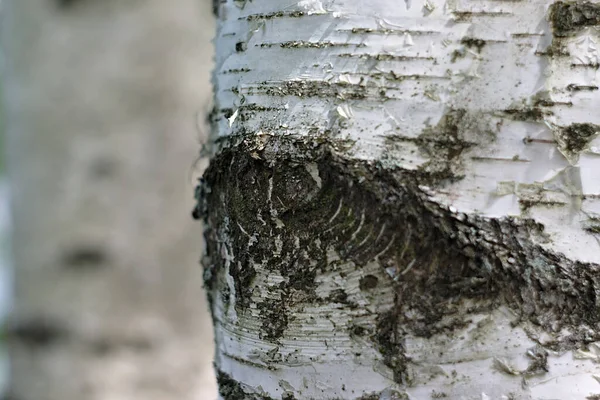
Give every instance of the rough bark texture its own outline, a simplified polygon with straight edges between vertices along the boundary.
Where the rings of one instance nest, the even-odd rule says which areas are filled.
[[[599,139],[598,52],[600,5],[588,2],[506,1],[404,1],[366,0],[346,2],[303,0],[294,5],[273,1],[223,1],[218,3],[216,102],[211,118],[214,128],[210,165],[198,187],[195,215],[207,220],[205,275],[215,326],[218,379],[222,399],[593,399],[600,395],[600,301],[600,228]]]
[[[12,183],[14,226],[14,259],[16,266],[15,311],[8,328],[12,362],[11,400],[48,400],[215,399],[216,390],[211,368],[211,332],[198,262],[199,226],[189,218],[193,188],[189,176],[199,139],[194,116],[206,108],[209,100],[209,73],[212,63],[212,15],[210,2],[150,0],[142,1],[96,0],[3,0],[3,52],[9,166]]]

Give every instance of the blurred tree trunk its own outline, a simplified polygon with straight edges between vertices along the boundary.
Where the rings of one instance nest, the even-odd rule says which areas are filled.
[[[206,314],[198,257],[199,227],[191,222],[191,186],[188,174],[193,164],[198,138],[194,115],[206,109],[209,96],[208,74],[213,61],[209,41],[213,34],[212,9],[210,3],[194,0],[170,1],[10,0],[4,2],[3,28],[8,164],[11,182],[14,221],[15,307],[9,330],[12,368],[11,395],[20,400],[214,399],[211,367],[212,333]]]
[[[216,49],[214,129],[210,165],[198,190],[198,210],[208,220],[205,273],[215,324],[217,378],[223,400],[285,399],[421,400],[438,398],[480,400],[600,399],[600,317],[600,106],[598,34],[600,4],[587,2],[435,0],[400,1],[378,0],[334,1],[303,0],[293,4],[276,0],[249,1],[225,0],[219,4]]]

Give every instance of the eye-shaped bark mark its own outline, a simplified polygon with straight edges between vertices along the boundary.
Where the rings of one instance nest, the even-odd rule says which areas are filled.
[[[572,261],[541,246],[546,237],[542,226],[526,218],[488,218],[462,213],[434,202],[421,187],[423,171],[389,170],[375,164],[345,159],[335,154],[327,140],[304,141],[275,136],[259,143],[249,139],[223,150],[213,159],[204,177],[210,191],[206,197],[208,212],[206,282],[212,300],[226,290],[228,279],[233,281],[236,294],[236,311],[242,313],[257,308],[262,327],[261,338],[276,343],[284,336],[294,308],[304,305],[331,307],[341,304],[348,313],[358,307],[344,288],[333,290],[323,298],[316,293],[317,277],[335,270],[336,264],[329,261],[327,254],[334,249],[344,263],[352,263],[359,269],[376,263],[384,272],[377,277],[367,275],[356,283],[361,292],[381,287],[393,288],[393,307],[379,315],[375,332],[371,337],[398,382],[408,382],[402,344],[404,335],[427,337],[463,328],[472,321],[469,315],[506,305],[522,319],[554,333],[560,327],[568,328],[574,334],[548,346],[557,350],[571,349],[600,338],[591,336],[586,328],[600,322],[600,265]],[[256,285],[257,267],[263,276],[271,271],[284,279],[279,284]],[[318,166],[318,180],[310,172],[309,164]],[[228,278],[224,279],[226,261],[230,259]],[[463,303],[472,303],[478,306],[461,308]],[[264,301],[254,304],[257,294]]]

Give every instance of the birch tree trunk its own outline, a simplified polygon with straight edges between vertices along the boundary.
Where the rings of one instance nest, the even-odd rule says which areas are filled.
[[[163,0],[127,1],[3,0],[2,28],[8,159],[14,216],[15,308],[9,330],[11,361],[11,399],[32,400],[211,400],[217,396],[209,358],[212,352],[210,326],[202,291],[202,275],[198,265],[198,238],[201,232],[190,218],[193,188],[189,175],[199,135],[193,117],[207,106],[212,52],[208,42],[213,35],[211,4],[194,0],[171,2]]]
[[[222,399],[561,399],[600,399],[600,177],[599,52],[600,3],[576,2],[467,0],[345,1],[303,0],[299,2],[227,0],[219,4],[216,69],[216,106],[212,114],[214,134],[208,150],[212,160],[197,190],[197,215],[207,219],[205,273],[215,326],[218,379]]]

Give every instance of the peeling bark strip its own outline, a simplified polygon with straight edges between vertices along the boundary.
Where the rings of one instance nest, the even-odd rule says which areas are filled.
[[[223,399],[513,399],[584,398],[595,395],[600,357],[600,186],[596,176],[600,166],[598,65],[596,4],[585,2],[429,0],[397,4],[381,0],[338,2],[303,0],[294,5],[268,0],[260,2],[228,1],[221,3],[215,78],[214,138],[208,148],[213,158],[195,194],[199,204],[192,215],[206,220],[207,253],[202,262],[215,325],[216,359]]]

